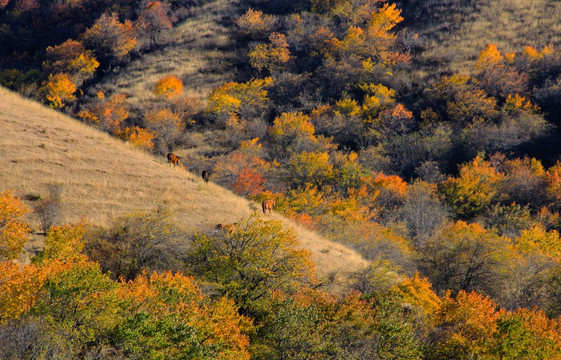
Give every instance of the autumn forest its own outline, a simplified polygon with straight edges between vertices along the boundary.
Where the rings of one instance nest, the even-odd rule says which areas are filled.
[[[0,359],[455,359],[561,359],[561,41],[545,19],[532,38],[499,32],[498,38],[518,37],[516,42],[487,41],[480,47],[463,46],[466,57],[447,45],[463,37],[462,31],[491,7],[492,0],[409,1],[363,0],[156,0],[0,0],[0,85],[110,135],[162,161],[170,151],[181,157],[176,172],[209,173],[209,181],[257,204],[274,199],[274,213],[360,254],[369,264],[351,275],[343,286],[330,287],[330,276],[319,278],[310,250],[300,247],[296,232],[274,217],[257,211],[230,224],[188,229],[175,222],[172,210],[132,211],[103,226],[89,226],[87,215],[79,224],[63,221],[61,187],[53,183],[46,195],[33,197],[0,185]],[[19,261],[30,236],[42,238],[42,249]],[[545,0],[546,7],[558,22],[561,9]],[[174,56],[189,54],[174,64]]]

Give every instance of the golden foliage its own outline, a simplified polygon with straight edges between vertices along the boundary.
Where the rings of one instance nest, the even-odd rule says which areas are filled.
[[[504,175],[496,171],[494,167],[481,156],[477,156],[471,163],[463,164],[460,168],[460,173],[458,178],[449,178],[441,183],[441,191],[447,199],[458,216],[463,217],[468,217],[480,213],[484,208],[490,204],[492,199],[496,196],[498,190],[498,186]]]
[[[159,79],[155,85],[153,92],[157,96],[168,99],[171,99],[178,96],[182,94],[184,87],[183,82],[177,76],[173,75],[169,75]]]
[[[395,90],[388,88],[381,84],[368,83],[359,85],[360,89],[364,91],[367,94],[364,98],[362,108],[363,115],[365,120],[372,121],[379,115],[380,111],[394,104],[395,102]]]
[[[18,259],[21,251],[28,240],[28,234],[31,229],[28,226],[24,221],[23,217],[30,211],[21,200],[13,195],[13,192],[8,190],[0,193],[0,261]]]
[[[45,97],[51,107],[62,108],[69,102],[73,101],[75,99],[76,85],[72,82],[68,74],[62,73],[54,75],[49,75],[49,79],[44,85]]]
[[[295,137],[302,137],[307,138],[313,141],[316,141],[315,135],[315,129],[308,116],[299,112],[297,113],[283,113],[274,119],[273,125],[270,127],[269,132],[274,141],[285,145],[292,141]]]
[[[542,255],[556,260],[557,261],[561,261],[561,239],[558,231],[554,230],[547,231],[542,224],[537,224],[528,229],[521,231],[521,235],[515,239],[517,251],[528,256]]]
[[[423,310],[426,315],[434,315],[440,308],[441,300],[434,292],[431,288],[432,286],[426,278],[421,278],[417,272],[413,277],[406,278],[398,284],[392,286],[389,291],[399,297],[403,303],[410,304]]]
[[[85,255],[80,254],[84,248],[84,242],[82,241],[82,237],[85,233],[85,225],[83,220],[81,224],[74,226],[68,225],[51,227],[47,232],[43,252],[41,258],[43,260],[60,260],[66,262],[83,259],[85,259]]]
[[[333,167],[329,160],[329,154],[326,152],[305,152],[294,155],[290,160],[289,164],[290,174],[293,184],[310,184],[320,187],[330,181],[333,175]]]
[[[273,83],[272,78],[268,77],[264,79],[255,79],[244,83],[230,82],[226,83],[212,91],[208,99],[208,105],[205,113],[215,118],[224,124],[232,118],[237,121],[242,106],[255,106],[259,107],[264,106],[267,100],[267,87]]]
[[[136,46],[137,42],[134,32],[134,28],[132,22],[126,19],[124,23],[119,22],[117,13],[108,14],[104,13],[95,22],[92,27],[88,28],[83,35],[84,42],[91,48],[95,49],[101,56],[105,57],[109,56],[121,59],[127,55]]]
[[[376,12],[371,12],[370,19],[367,25],[368,37],[392,39],[396,36],[388,32],[403,20],[400,10],[396,8],[396,4],[386,4]]]
[[[276,20],[274,16],[265,14],[264,15],[262,11],[249,8],[246,12],[235,20],[235,23],[238,27],[240,32],[245,35],[253,35],[262,36],[272,31],[275,25]]]
[[[532,113],[536,113],[540,110],[538,106],[531,103],[526,97],[515,94],[513,95],[509,93],[505,101],[505,110],[510,111],[516,111],[518,110],[523,111],[527,111]]]
[[[271,73],[282,69],[287,62],[292,58],[289,50],[285,35],[278,33],[272,33],[269,37],[269,44],[260,44],[256,46],[248,53],[250,65],[260,71],[266,69]]]
[[[489,44],[486,49],[481,51],[478,60],[475,65],[475,70],[481,71],[489,67],[496,66],[503,60],[503,57],[495,44]]]
[[[124,129],[124,131],[119,134],[120,137],[137,147],[148,150],[154,147],[153,141],[155,134],[149,130],[141,128],[137,126],[133,127],[128,127]]]

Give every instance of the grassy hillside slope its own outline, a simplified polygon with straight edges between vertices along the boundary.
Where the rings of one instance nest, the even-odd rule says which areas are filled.
[[[209,229],[218,223],[230,223],[259,210],[259,206],[244,199],[212,183],[206,184],[200,178],[180,168],[171,168],[164,158],[157,158],[46,107],[21,97],[0,87],[0,190],[15,189],[19,197],[47,196],[49,184],[61,184],[64,222],[76,223],[84,216],[88,224],[106,226],[118,217],[133,210],[150,210],[164,207],[172,211],[178,224],[186,229],[203,230]],[[338,271],[339,282],[345,282],[347,272],[360,269],[368,263],[360,255],[342,245],[331,242],[307,230],[300,228],[278,215],[272,216],[295,228],[302,246],[312,251],[319,277],[324,278]],[[34,203],[27,201],[31,208]]]
[[[495,43],[502,52],[521,52],[525,46],[530,45],[540,49],[551,43],[558,45],[561,43],[561,23],[558,21],[561,15],[561,2],[546,0],[475,0],[469,1],[453,0],[445,2],[436,0],[412,4],[404,13],[407,24],[427,40],[427,50],[421,54],[422,61],[427,64],[437,64],[455,72],[470,74],[480,51],[490,43]]]
[[[172,74],[180,77],[185,85],[185,95],[199,98],[204,102],[211,91],[224,83],[235,79],[235,70],[233,66],[236,46],[230,36],[232,29],[228,28],[241,11],[235,2],[223,0],[211,0],[198,7],[193,7],[191,16],[172,29],[169,38],[169,45],[153,52],[148,53],[107,77],[101,82],[100,87],[118,93],[125,93],[129,95],[127,102],[132,109],[145,106],[147,102],[154,100],[153,89],[158,80],[168,74]]]

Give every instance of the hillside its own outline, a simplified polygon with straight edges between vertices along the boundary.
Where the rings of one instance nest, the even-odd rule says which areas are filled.
[[[549,44],[559,45],[561,41],[558,18],[561,13],[561,3],[556,1],[540,0],[466,1],[453,0],[444,3],[437,1],[415,2],[404,7],[405,26],[418,33],[420,37],[426,39],[426,50],[420,54],[420,61],[426,65],[437,63],[440,71],[450,71],[470,74],[479,53],[490,43],[496,44],[503,52],[521,52],[525,46],[532,46],[540,49]]]
[[[100,88],[118,93],[124,92],[129,96],[127,101],[131,109],[146,106],[146,102],[154,101],[153,87],[157,80],[168,74],[176,75],[186,84],[185,95],[197,98],[204,102],[208,94],[215,88],[226,82],[235,80],[235,70],[232,65],[234,61],[236,45],[231,38],[231,25],[233,21],[240,13],[240,8],[233,2],[221,0],[205,1],[202,5],[191,8],[191,15],[170,31],[168,44],[155,51],[145,54],[136,60],[105,77],[100,84]]]
[[[0,180],[3,189],[14,189],[20,197],[46,196],[49,184],[60,184],[62,188],[63,217],[65,222],[78,223],[83,216],[88,224],[107,227],[113,220],[126,213],[135,210],[150,210],[163,207],[172,211],[178,224],[186,229],[208,230],[218,223],[230,223],[259,210],[258,206],[212,183],[206,184],[199,177],[180,168],[171,168],[163,158],[158,158],[138,150],[123,142],[80,123],[62,114],[1,88],[0,96],[3,100],[0,104]],[[341,245],[333,243],[311,232],[295,227],[301,244],[312,251],[318,275],[321,279],[337,271],[339,280],[344,282],[346,272],[361,269],[367,262],[356,253]],[[294,226],[289,220],[273,215],[290,226]],[[28,202],[29,207],[33,207],[33,202]]]

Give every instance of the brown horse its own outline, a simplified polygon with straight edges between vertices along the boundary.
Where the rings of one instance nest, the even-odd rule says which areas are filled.
[[[210,174],[207,170],[203,170],[202,173],[202,177],[205,183],[208,183],[210,175]]]
[[[170,163],[172,167],[175,167],[177,165],[181,165],[180,162],[180,157],[172,153],[168,153],[167,155],[168,163]]]
[[[223,224],[219,223],[221,224],[216,224],[215,227],[216,231],[223,231],[231,234],[235,230],[238,225],[238,223],[227,224]]]
[[[275,205],[275,200],[270,199],[268,200],[264,200],[262,203],[263,214],[264,212],[265,216],[267,213],[272,214],[272,210]]]

